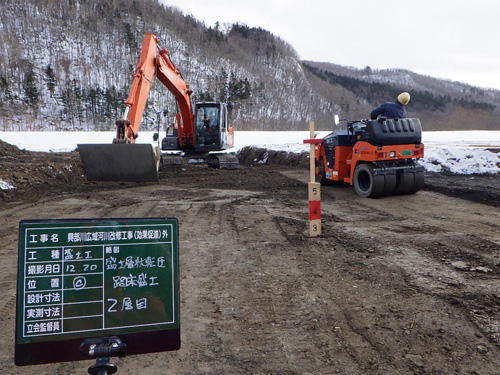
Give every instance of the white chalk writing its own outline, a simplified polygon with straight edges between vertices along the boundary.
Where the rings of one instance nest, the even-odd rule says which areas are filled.
[[[48,303],[61,302],[61,296],[59,292],[52,292],[50,293],[34,293],[28,294],[26,295],[27,303],[28,304],[35,304]]]
[[[35,333],[50,332],[59,332],[60,330],[60,325],[59,321],[50,321],[52,322],[47,322],[37,323],[31,324],[31,323],[26,325],[26,333],[29,334]]]
[[[119,260],[114,257],[110,257],[106,259],[106,270],[127,269],[152,268],[166,268],[166,261],[165,257],[155,257],[149,256],[145,257],[135,256],[129,256],[122,260]]]
[[[127,231],[109,231],[87,232],[72,232],[68,233],[67,239],[69,243],[82,242],[91,242],[114,241],[129,241],[133,239],[138,240],[155,240],[168,238],[168,230],[150,229],[143,229],[145,230]]]
[[[120,311],[128,311],[136,309],[137,310],[142,310],[147,309],[147,298],[143,298],[135,299],[135,305],[133,299],[129,297],[124,297],[121,302],[121,306]],[[108,298],[107,301],[112,303],[111,304],[107,311],[111,313],[117,312],[116,306],[119,304],[119,300],[110,298]]]
[[[159,285],[155,280],[159,277],[153,276],[148,277],[147,273],[142,273],[136,276],[136,275],[129,274],[129,276],[115,276],[111,279],[113,279],[113,288],[138,287],[151,286],[155,286]]]

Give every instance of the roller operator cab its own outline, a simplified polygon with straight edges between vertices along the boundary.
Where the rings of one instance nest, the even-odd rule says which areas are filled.
[[[424,169],[417,161],[424,156],[424,146],[421,142],[422,136],[421,124],[418,118],[392,119],[381,118],[377,120],[363,120],[349,121],[345,119],[347,126],[347,130],[337,130],[324,137],[321,142],[316,144],[315,148],[316,176],[317,182],[324,184],[334,181],[340,181],[352,184],[359,196],[372,198],[394,194],[412,194],[423,188],[424,182]],[[341,120],[336,115],[335,121],[337,126]]]
[[[162,141],[162,150],[177,150],[182,149],[185,151],[193,151],[197,153],[226,150],[233,147],[231,129],[228,125],[228,112],[226,103],[219,103],[211,102],[209,103],[197,103],[195,107],[194,116],[194,144],[187,144],[183,147],[180,146],[179,141],[178,129],[172,126],[167,129],[166,137]]]

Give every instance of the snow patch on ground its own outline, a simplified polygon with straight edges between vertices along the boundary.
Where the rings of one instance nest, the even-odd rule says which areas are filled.
[[[482,174],[489,173],[494,174],[500,172],[500,155],[480,148],[443,148],[437,147],[424,150],[425,157],[420,162],[428,172],[435,172],[448,171],[453,173],[462,174]]]
[[[12,185],[6,181],[0,179],[0,190],[8,190],[16,188]]]

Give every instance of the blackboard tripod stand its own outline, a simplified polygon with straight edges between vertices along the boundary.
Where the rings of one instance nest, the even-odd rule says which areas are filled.
[[[92,375],[109,375],[117,372],[117,366],[110,363],[110,357],[115,356],[122,357],[126,355],[126,344],[121,341],[118,337],[103,337],[99,338],[86,339],[82,342],[79,349],[82,354],[92,358],[96,358],[96,363],[88,368],[88,373]]]

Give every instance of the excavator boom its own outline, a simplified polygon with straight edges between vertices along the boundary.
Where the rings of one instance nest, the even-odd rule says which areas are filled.
[[[159,44],[159,40],[154,34],[146,34],[144,38],[141,55],[133,77],[134,77],[133,83],[128,97],[126,101],[126,109],[124,119],[117,122],[118,128],[122,125],[124,130],[123,135],[117,132],[117,140],[130,140],[133,144],[137,137],[151,85],[155,77],[173,94],[179,106],[182,118],[179,124],[179,132],[182,136],[180,141],[181,147],[193,134],[193,117],[190,96],[192,92],[187,84],[183,79],[178,69],[170,60],[168,52],[165,48],[160,49]]]

